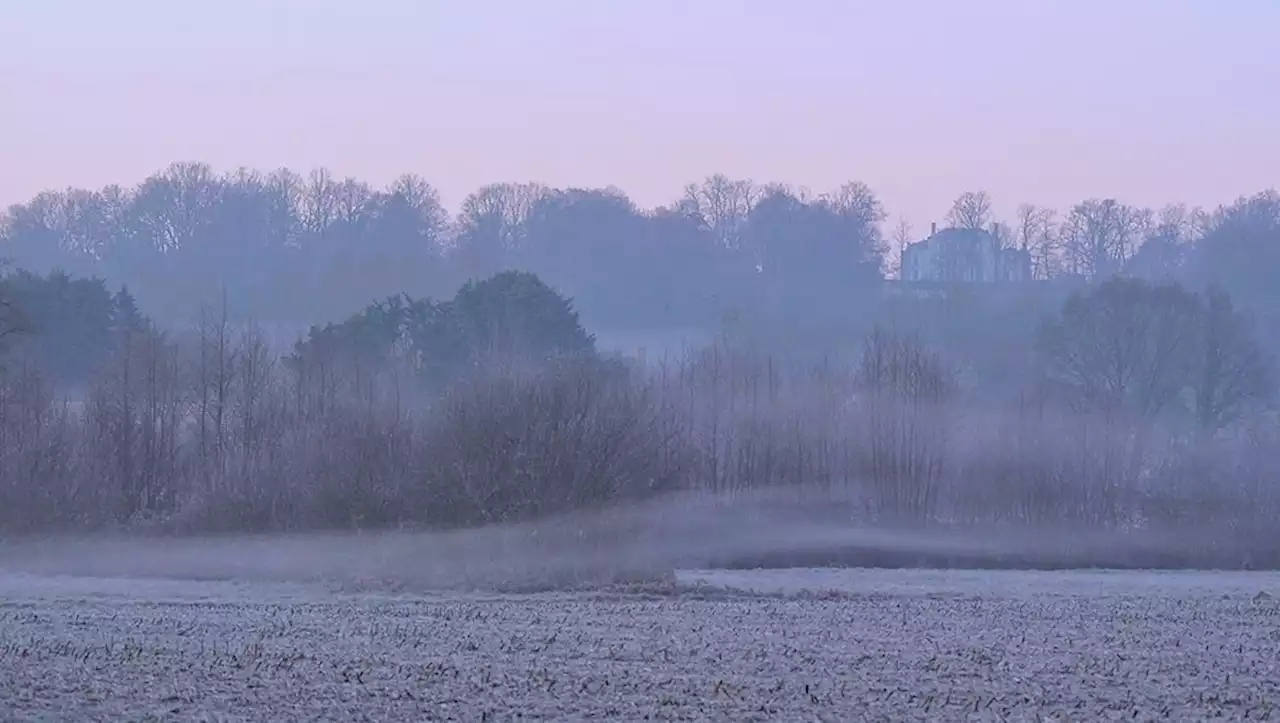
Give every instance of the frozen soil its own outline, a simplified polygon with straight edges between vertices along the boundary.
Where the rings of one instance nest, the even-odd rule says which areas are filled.
[[[518,594],[357,591],[313,581],[190,580],[4,572],[0,565],[0,720],[512,720],[817,720],[1184,719],[1267,717],[1280,702],[1280,577],[1269,573],[991,572],[878,570],[685,571],[661,583],[623,585],[589,591]]]

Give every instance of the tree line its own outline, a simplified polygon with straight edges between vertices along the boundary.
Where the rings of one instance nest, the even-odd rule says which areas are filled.
[[[570,302],[529,273],[506,272],[464,285],[451,300],[390,297],[338,324],[318,326],[287,355],[277,355],[259,329],[234,327],[224,306],[208,308],[193,329],[170,331],[137,312],[126,289],[110,294],[101,280],[18,272],[0,281],[0,293],[17,320],[0,365],[0,530],[96,529],[166,523],[190,529],[278,529],[383,525],[395,522],[466,524],[495,518],[487,503],[470,499],[472,479],[452,485],[436,478],[460,474],[460,464],[484,464],[494,438],[481,438],[476,458],[458,457],[460,447],[443,439],[458,431],[440,410],[499,379],[556,384],[559,373],[597,385],[614,401],[633,399],[624,368],[599,357]],[[72,395],[57,382],[83,371]],[[508,431],[521,434],[537,425],[531,417]],[[560,502],[560,510],[583,502],[576,498]],[[540,407],[534,404],[519,411],[536,416]],[[415,445],[432,440],[429,452]],[[499,408],[474,410],[493,415]]]
[[[885,213],[869,188],[856,183],[822,196],[714,176],[667,209],[640,211],[620,192],[500,185],[477,191],[450,220],[425,182],[407,177],[382,193],[314,174],[305,186],[351,192],[268,204],[290,174],[216,176],[199,166],[177,166],[133,191],[57,195],[10,210],[2,233],[17,266],[0,278],[0,530],[131,528],[258,530],[477,524],[517,520],[683,489],[730,495],[763,488],[804,489],[850,501],[863,515],[953,524],[1071,524],[1104,528],[1217,526],[1225,565],[1274,553],[1264,531],[1280,500],[1269,482],[1280,468],[1280,427],[1276,415],[1277,292],[1270,263],[1280,247],[1280,197],[1267,192],[1210,212],[1137,210],[1110,200],[1084,202],[1061,216],[1024,206],[1014,224],[997,221],[985,193],[963,193],[945,219],[953,227],[982,229],[1036,258],[1036,282],[918,289],[883,283],[896,244],[914,237],[901,226],[884,238]],[[719,332],[712,342],[656,359],[621,358],[602,351],[593,333],[607,324],[706,325]],[[285,354],[235,306],[286,303],[311,326]],[[857,319],[827,326],[816,356],[762,340],[731,315],[760,325]],[[146,304],[169,295],[190,305],[191,314]],[[93,211],[112,198],[117,215]]]
[[[1258,337],[1255,319],[1223,291],[1119,277],[1077,288],[1034,322],[1010,378],[992,387],[943,346],[888,318],[859,339],[852,358],[804,359],[778,355],[731,334],[677,356],[646,364],[600,352],[571,301],[530,272],[507,271],[463,284],[449,299],[391,295],[335,323],[316,326],[285,355],[276,354],[258,330],[231,325],[224,305],[208,307],[194,328],[172,331],[133,311],[127,291],[109,293],[102,281],[12,273],[0,297],[25,284],[45,289],[27,298],[92,296],[100,306],[91,325],[107,339],[79,396],[62,395],[53,382],[59,357],[18,341],[7,348],[0,385],[0,531],[17,532],[83,529],[274,530],[475,525],[522,520],[682,490],[729,496],[760,489],[791,489],[847,503],[867,518],[964,525],[1068,525],[1099,529],[1211,530],[1214,543],[1191,537],[1179,560],[1228,565],[1280,564],[1269,530],[1280,500],[1272,482],[1280,457],[1274,357]]]
[[[433,186],[417,175],[404,175],[384,189],[319,169],[304,175],[285,169],[265,174],[245,168],[221,175],[203,163],[177,163],[134,186],[49,191],[9,208],[0,219],[0,253],[24,269],[97,277],[134,290],[143,306],[172,324],[189,324],[201,306],[227,296],[237,314],[294,327],[323,323],[371,300],[396,293],[441,297],[465,281],[509,269],[529,270],[576,300],[596,327],[718,327],[727,316],[819,321],[844,318],[866,307],[893,271],[901,247],[925,234],[900,221],[886,234],[887,212],[871,187],[855,181],[826,193],[717,175],[688,186],[678,200],[657,209],[640,209],[619,188],[556,189],[535,183],[497,183],[476,190],[450,215]],[[987,193],[964,192],[945,215],[950,226],[987,229],[1008,246],[1028,250],[1036,279],[1103,279],[1117,274],[1225,288],[1241,305],[1273,315],[1280,297],[1268,273],[1280,259],[1280,196],[1269,190],[1210,211],[1175,204],[1154,211],[1109,198],[1086,199],[1064,211],[1022,204],[1011,219],[997,218]]]

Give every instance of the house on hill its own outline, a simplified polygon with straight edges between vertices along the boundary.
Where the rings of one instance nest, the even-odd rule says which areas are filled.
[[[907,245],[901,252],[901,280],[907,282],[942,282],[1003,283],[1031,280],[1031,256],[1025,249],[1004,248],[994,234],[982,229],[950,228],[938,230],[935,225],[930,236],[924,240]]]

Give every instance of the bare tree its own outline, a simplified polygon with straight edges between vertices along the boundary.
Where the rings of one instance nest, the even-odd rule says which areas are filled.
[[[1280,221],[1280,190],[1272,190],[1243,198],[1216,210],[1204,225],[1204,233],[1196,245],[1197,273],[1206,279],[1230,288],[1237,301],[1258,310],[1279,308],[1275,270],[1280,267]],[[1265,333],[1274,340],[1280,340],[1280,317],[1260,314],[1260,321],[1268,328]]]
[[[506,368],[483,374],[451,390],[441,403],[439,415],[426,431],[430,473],[440,485],[435,507],[449,512],[455,520],[475,523],[507,521],[641,497],[683,486],[691,457],[686,438],[669,434],[652,386],[634,382],[589,360],[564,360],[543,371],[527,372]]]
[[[854,219],[866,226],[874,226],[883,222],[887,215],[877,195],[866,183],[851,181],[844,184],[834,192],[823,196],[822,200],[842,217]]]
[[[349,226],[355,226],[359,225],[368,212],[373,195],[372,189],[365,183],[353,178],[347,177],[336,187],[336,219]]]
[[[412,213],[416,228],[412,229],[424,243],[434,251],[443,248],[446,232],[450,222],[437,190],[417,174],[403,174],[392,183],[388,190],[388,195],[402,200]]]
[[[312,240],[321,238],[338,216],[339,196],[340,188],[326,168],[311,170],[301,196],[299,208],[300,222],[302,229]]]
[[[956,228],[985,230],[989,228],[994,219],[991,199],[985,191],[970,191],[962,194],[955,200],[946,217],[948,224]]]
[[[64,250],[80,263],[91,263],[107,254],[107,244],[111,239],[120,237],[124,231],[128,200],[119,187],[110,186],[100,192],[72,189],[61,195],[60,224]]]
[[[1017,209],[1015,227],[1013,231],[1017,245],[1031,256],[1033,277],[1042,280],[1052,278],[1058,270],[1060,250],[1055,225],[1055,212],[1051,209],[1036,206],[1032,204],[1023,204]]]
[[[298,174],[287,168],[280,168],[270,173],[263,181],[261,193],[266,205],[263,229],[271,246],[276,248],[297,247],[301,236],[305,230],[302,223],[302,207],[306,192],[305,182]]]
[[[133,198],[137,222],[148,243],[157,251],[168,252],[189,247],[203,238],[213,220],[212,210],[222,196],[224,183],[207,164],[186,162],[172,164],[164,172],[151,176],[139,188]]]
[[[1000,221],[992,221],[987,228],[988,231],[996,241],[999,248],[1004,249],[1010,249],[1017,248],[1017,238],[1012,227],[1007,223]]]
[[[948,424],[945,420],[946,404],[954,393],[954,379],[937,355],[925,349],[916,341],[876,329],[866,338],[858,369],[858,408],[866,427],[862,435],[865,440],[865,472],[871,484],[875,500],[885,512],[925,518],[935,512],[946,458]]]
[[[454,250],[465,267],[469,276],[478,276],[498,270],[508,262],[511,254],[523,246],[528,222],[536,207],[549,193],[549,189],[540,183],[501,183],[485,186],[464,199],[455,226]]]
[[[835,212],[852,234],[856,234],[866,246],[868,251],[883,259],[887,250],[881,225],[887,219],[887,214],[879,198],[867,184],[855,180],[845,183],[833,193],[824,195],[819,201]]]
[[[912,226],[905,217],[900,217],[895,224],[889,240],[892,244],[891,253],[887,255],[887,271],[890,276],[901,279],[902,273],[902,256],[907,246],[915,241]]]
[[[67,404],[58,401],[50,384],[37,367],[25,360],[19,360],[14,364],[6,366],[6,374],[0,377],[0,526],[7,530],[36,531],[82,524],[105,507],[88,498],[92,496],[78,484],[84,473],[83,467],[75,464],[76,431]]]
[[[1114,199],[1090,199],[1073,207],[1062,228],[1062,240],[1066,263],[1071,273],[1092,278],[1105,278],[1121,270],[1134,252],[1152,218],[1150,210],[1123,205]]]
[[[9,296],[4,286],[4,281],[0,277],[0,355],[6,350],[6,346],[16,337],[30,331],[30,324],[25,315]],[[8,264],[0,258],[0,275],[4,272]]]
[[[26,203],[11,206],[4,216],[3,232],[6,245],[9,249],[22,245],[25,259],[47,263],[49,259],[58,259],[64,246],[63,205],[62,194],[44,190]]]
[[[239,476],[242,483],[249,481],[260,471],[266,449],[272,442],[268,432],[271,428],[270,421],[269,396],[275,376],[275,363],[265,337],[259,328],[252,327],[243,333],[239,344],[240,348],[235,363],[237,397],[235,407],[239,463]]]
[[[696,209],[703,222],[721,244],[735,249],[740,241],[740,235],[750,211],[763,196],[762,189],[750,180],[733,180],[722,174],[715,174],[699,184],[689,184],[685,190],[685,199],[690,206]]]
[[[1177,419],[1176,403],[1192,385],[1198,352],[1197,325],[1201,307],[1197,296],[1173,284],[1154,285],[1138,279],[1117,277],[1067,299],[1059,315],[1044,325],[1038,342],[1048,378],[1064,392],[1077,423],[1067,430],[1066,441],[1077,449],[1070,478],[1094,483],[1091,494],[1099,497],[1091,506],[1105,512],[1108,520],[1117,522],[1122,510],[1131,508],[1139,481],[1155,460],[1151,454],[1157,433]]]
[[[1195,242],[1201,236],[1208,217],[1201,211],[1188,209],[1184,204],[1168,205],[1154,215],[1144,230],[1142,240],[1134,253],[1127,259],[1126,271],[1146,278],[1158,280],[1172,280],[1178,278],[1183,272],[1190,252]]]
[[[1194,370],[1195,410],[1197,425],[1201,434],[1211,434],[1240,419],[1248,405],[1269,397],[1274,387],[1274,363],[1255,337],[1252,318],[1237,310],[1228,296],[1220,289],[1212,289],[1206,293],[1199,325],[1199,347]]]
[[[1174,284],[1153,285],[1136,279],[1115,278],[1067,300],[1060,315],[1042,327],[1040,341],[1049,373],[1075,393],[1077,399],[1086,409],[1110,414],[1128,411],[1146,424],[1158,416],[1190,384],[1197,343],[1195,331],[1199,310],[1198,297]]]
[[[205,493],[214,493],[226,483],[228,475],[229,427],[230,406],[236,377],[234,373],[237,362],[236,350],[232,342],[230,321],[225,293],[219,314],[211,319],[206,309],[202,309],[197,352],[198,359],[196,399],[197,439],[199,467]]]

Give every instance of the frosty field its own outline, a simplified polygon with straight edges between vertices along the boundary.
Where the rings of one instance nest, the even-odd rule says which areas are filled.
[[[1268,717],[1280,699],[1280,576],[1264,573],[952,572],[866,570],[684,571],[661,583],[610,586],[589,591],[518,594],[374,592],[318,582],[70,576],[0,567],[0,720],[369,720],[650,719],[717,720],[1182,719]]]

